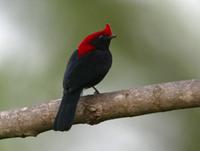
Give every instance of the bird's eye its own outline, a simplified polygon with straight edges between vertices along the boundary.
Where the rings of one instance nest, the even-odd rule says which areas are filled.
[[[104,38],[104,35],[101,35],[97,38],[102,39]]]

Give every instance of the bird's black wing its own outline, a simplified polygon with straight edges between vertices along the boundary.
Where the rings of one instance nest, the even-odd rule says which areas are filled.
[[[97,51],[91,52],[79,58],[78,57],[77,49],[72,55],[69,61],[65,75],[63,84],[65,89],[71,89],[72,91],[81,88],[90,87],[94,85],[95,85],[102,80],[108,71],[111,65],[112,61],[112,57],[106,54],[106,57],[103,51]]]

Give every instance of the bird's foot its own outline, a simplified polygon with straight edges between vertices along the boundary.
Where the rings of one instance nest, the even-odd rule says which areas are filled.
[[[94,94],[97,95],[95,94],[100,94],[100,93],[94,86],[92,87],[95,91]]]

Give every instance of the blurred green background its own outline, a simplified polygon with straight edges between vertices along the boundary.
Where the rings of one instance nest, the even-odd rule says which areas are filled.
[[[112,91],[156,83],[179,80],[199,78],[200,74],[199,66],[200,62],[200,1],[196,0],[114,0],[107,1],[87,0],[83,1],[61,0],[56,1],[50,0],[12,0],[10,1],[0,0],[0,110],[5,110],[38,104],[50,100],[60,98],[62,94],[62,79],[66,64],[72,52],[83,38],[88,34],[103,28],[106,23],[110,23],[114,33],[118,35],[118,38],[112,41],[111,48],[114,62],[111,70],[104,80],[96,87],[102,92]],[[82,125],[75,125],[69,132],[61,133],[51,131],[43,133],[35,138],[32,137],[23,139],[22,138],[6,139],[0,141],[0,151],[7,151],[19,150],[24,151],[42,151],[46,150],[51,151],[63,150],[78,151],[131,151],[135,150],[144,151],[195,151],[200,150],[200,133],[199,129],[200,125],[200,113],[199,109],[189,109],[162,113],[152,114],[131,118],[127,118],[108,121],[102,123],[94,126]],[[86,90],[83,94],[93,93],[93,90]]]

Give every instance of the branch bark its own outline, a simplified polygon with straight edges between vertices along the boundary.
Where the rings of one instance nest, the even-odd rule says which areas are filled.
[[[95,95],[83,96],[80,100],[77,108],[75,120],[75,124],[85,123],[92,124],[96,124],[101,122],[107,120],[124,117],[129,117],[152,113],[174,110],[179,109],[196,107],[200,107],[200,80],[187,80],[185,81],[181,81],[158,84],[118,91],[116,92],[106,93]],[[0,139],[7,138],[20,137],[35,136],[42,132],[46,131],[51,130],[52,126],[60,101],[60,99],[47,102],[31,107],[26,107],[10,111],[4,111],[0,112]]]

